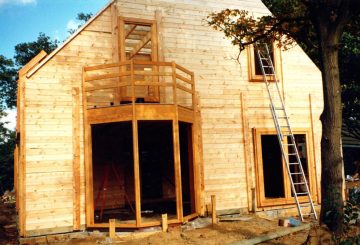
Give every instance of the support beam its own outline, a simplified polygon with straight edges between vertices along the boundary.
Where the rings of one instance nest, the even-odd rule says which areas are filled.
[[[116,229],[116,220],[114,219],[109,219],[109,237],[112,239],[116,238],[115,227]]]
[[[136,29],[137,25],[135,24],[130,28],[131,29],[127,31],[125,35],[125,41],[131,33]]]
[[[130,54],[130,55],[129,59],[132,59],[146,44],[151,40],[151,36],[152,32],[151,31],[147,33],[134,48],[134,49]]]
[[[80,230],[80,194],[81,196],[80,189],[80,96],[80,92],[79,88],[75,87],[72,90],[72,95],[73,109],[72,113],[73,135],[73,140],[72,144],[73,150],[73,230]]]
[[[215,195],[211,195],[211,199],[212,215],[212,224],[216,224],[217,223],[216,212],[216,197]]]
[[[162,214],[162,230],[163,232],[167,232],[168,230],[168,219],[167,214]]]

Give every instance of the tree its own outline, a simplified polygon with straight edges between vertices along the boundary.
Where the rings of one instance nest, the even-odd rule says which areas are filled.
[[[45,34],[40,32],[38,37],[36,41],[20,43],[15,46],[15,55],[14,57],[16,65],[20,68],[26,64],[42,50],[43,50],[48,53],[51,53],[58,45],[58,40],[52,41],[50,37],[45,35]]]
[[[15,146],[15,132],[11,130],[7,129],[4,122],[0,122],[0,195],[7,190],[11,190],[13,186],[14,167],[13,164],[14,160],[13,157],[13,153]],[[0,117],[3,117],[7,114],[2,111],[0,113]]]
[[[16,80],[17,72],[14,66],[14,62],[10,59],[8,59],[2,55],[0,55],[0,108],[3,109],[7,106],[8,107],[12,108],[16,106],[16,85],[17,87]]]
[[[53,51],[57,46],[57,41],[52,41],[49,37],[42,33],[40,33],[36,41],[17,44],[15,47],[15,62],[12,60],[0,55],[0,119],[2,119],[6,116],[5,109],[13,109],[16,105],[16,96],[18,75],[17,71],[24,65],[34,57],[42,50],[44,50],[49,53]],[[13,153],[15,146],[15,133],[13,130],[9,130],[6,126],[7,122],[0,121],[0,194],[7,190],[12,189],[13,183]]]
[[[231,38],[233,44],[238,46],[241,52],[246,46],[261,40],[276,41],[286,49],[295,44],[294,41],[302,43],[311,58],[318,57],[322,77],[324,101],[324,109],[320,118],[323,129],[321,143],[322,176],[321,181],[322,204],[320,218],[330,229],[338,235],[343,232],[343,200],[342,196],[343,186],[343,166],[341,144],[342,108],[341,99],[341,91],[339,75],[338,54],[341,37],[345,30],[350,33],[359,33],[359,23],[360,1],[354,0],[263,0],[273,14],[254,19],[247,11],[226,9],[218,13],[211,13],[208,23],[216,29],[224,32],[226,37]]]
[[[15,133],[6,127],[7,122],[0,120],[0,195],[6,190],[12,189],[13,181],[13,151],[15,143]],[[12,60],[0,55],[0,119],[3,119],[7,115],[4,108],[13,108],[16,104],[16,75],[17,73]]]
[[[360,61],[360,37],[351,34],[347,32],[343,34],[341,42],[342,44],[339,54],[340,66],[340,75],[342,87],[343,115],[343,127],[344,129],[343,134],[360,140],[360,71],[359,67]]]

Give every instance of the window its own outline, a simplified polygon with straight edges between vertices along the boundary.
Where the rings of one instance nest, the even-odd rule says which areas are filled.
[[[263,82],[263,76],[259,60],[257,56],[256,50],[254,46],[252,45],[247,49],[248,59],[249,81],[252,82]],[[281,58],[280,49],[274,44],[270,45],[270,43],[268,46],[271,57],[275,70],[278,79],[280,79],[281,73]],[[271,77],[268,77],[269,82],[270,81],[274,79]],[[265,73],[270,73],[269,69],[267,72]]]
[[[158,61],[158,47],[156,21],[143,19],[127,18],[119,17],[119,58],[120,62],[131,60],[135,60],[144,61],[144,63],[135,66],[134,69],[139,72],[143,71],[150,72],[157,69],[157,66],[153,66],[148,62],[154,61]],[[135,93],[136,93],[137,101],[152,102],[159,102],[159,86],[138,86]],[[127,104],[130,100],[131,89],[123,87],[121,91],[120,101]],[[135,80],[140,81],[150,81],[157,82],[158,77],[154,76],[146,76],[137,74],[139,75],[135,75]]]
[[[257,202],[259,207],[287,204],[294,204],[294,198],[291,189],[291,185],[282,155],[275,130],[263,129],[256,129],[254,132],[255,144],[257,191]],[[309,153],[311,143],[308,136],[309,134],[308,130],[294,130],[294,135],[297,146],[304,171],[309,187],[310,191],[314,197],[315,189],[315,179],[312,169],[312,154]],[[299,167],[293,165],[291,171],[294,172],[298,172],[293,167]],[[299,197],[300,201],[305,200],[306,197]],[[301,182],[294,177],[293,182]],[[291,153],[291,148],[285,150]],[[294,159],[289,159],[290,163]],[[297,190],[297,192],[302,192],[302,190]]]

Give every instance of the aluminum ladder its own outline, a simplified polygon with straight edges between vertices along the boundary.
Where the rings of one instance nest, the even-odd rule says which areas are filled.
[[[304,216],[312,216],[317,220],[317,216],[309,189],[308,183],[306,178],[299,153],[291,127],[289,120],[288,114],[285,108],[284,102],[278,85],[279,81],[277,78],[267,43],[256,42],[254,46],[259,62],[263,76],[263,80],[266,85],[270,101],[270,108],[277,134],[277,136],[288,175],[290,180],[292,192],[295,200],[301,221],[304,221]],[[298,198],[306,195],[307,199],[307,202],[300,202]],[[310,208],[310,213],[305,214],[303,208]]]

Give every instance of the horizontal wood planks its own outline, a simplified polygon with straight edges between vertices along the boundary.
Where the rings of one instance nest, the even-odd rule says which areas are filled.
[[[194,73],[196,89],[199,94],[201,119],[200,132],[202,144],[199,148],[203,154],[195,159],[202,159],[204,165],[199,167],[199,175],[202,179],[198,181],[205,190],[199,194],[202,203],[209,204],[211,195],[217,195],[217,210],[249,208],[250,190],[255,188],[254,146],[251,132],[252,128],[274,128],[268,105],[269,103],[263,83],[250,83],[248,79],[247,56],[246,52],[241,53],[238,64],[233,58],[238,56],[238,49],[230,44],[229,40],[223,38],[223,34],[207,26],[203,21],[210,12],[227,8],[249,9],[256,15],[269,12],[260,1],[245,1],[229,0],[221,2],[213,0],[176,1],[118,0],[112,11],[118,10],[118,16],[161,21],[161,36],[159,40],[161,61],[169,62],[173,61]],[[78,228],[80,211],[80,226],[85,224],[85,197],[84,136],[82,102],[82,92],[79,90],[79,111],[74,106],[73,88],[81,88],[83,67],[116,62],[114,51],[117,47],[112,22],[111,8],[108,8],[35,73],[23,82],[24,90],[20,110],[20,129],[27,129],[22,134],[24,146],[20,145],[19,176],[25,174],[23,179],[18,182],[19,187],[24,184],[24,195],[19,206],[20,210],[26,211],[20,222],[24,231],[47,230],[57,227],[73,227]],[[290,113],[291,123],[298,128],[313,128],[315,158],[319,161],[320,149],[321,125],[319,119],[322,108],[322,89],[320,72],[300,48],[294,48],[281,54],[283,86],[286,104]],[[106,121],[131,120],[133,113],[132,109],[126,110],[126,106],[106,108],[102,113],[94,109],[88,110],[89,122],[98,123]],[[174,118],[173,110],[164,106],[160,112],[154,105],[147,107],[137,106],[135,113],[140,120],[142,115],[159,119]],[[186,108],[179,108],[179,119],[192,123],[193,117]],[[74,195],[74,187],[76,192],[80,189],[80,201]],[[308,94],[312,94],[311,113],[309,106]],[[318,162],[315,168],[320,169]],[[240,94],[244,95],[240,100]]]

